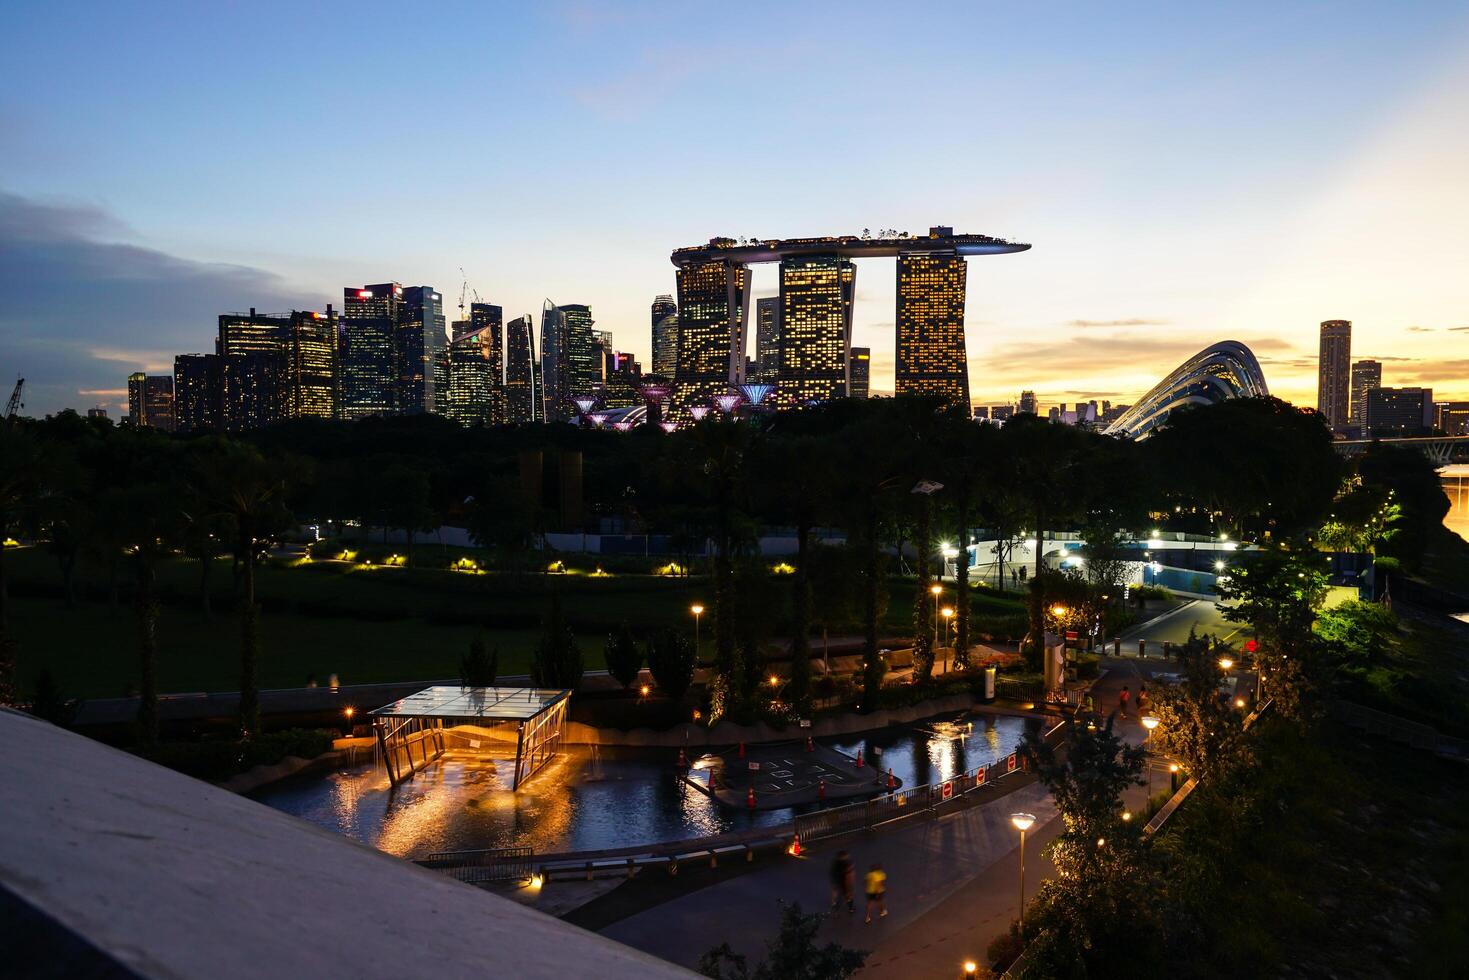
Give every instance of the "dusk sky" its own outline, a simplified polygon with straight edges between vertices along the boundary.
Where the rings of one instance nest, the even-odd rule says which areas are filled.
[[[67,3],[8,3],[0,71],[0,383],[27,377],[27,414],[124,404],[127,372],[169,372],[174,353],[211,349],[219,312],[340,306],[343,286],[392,280],[438,287],[452,320],[463,267],[473,288],[511,316],[538,311],[543,298],[588,305],[619,348],[648,357],[650,300],[675,289],[670,250],[718,236],[793,237],[939,225],[1033,242],[1031,252],[970,260],[967,332],[975,400],[1005,402],[1031,386],[1044,404],[1090,397],[1130,400],[1208,342],[1241,339],[1260,355],[1273,394],[1314,405],[1317,323],[1331,317],[1355,321],[1353,356],[1384,360],[1384,385],[1429,384],[1439,396],[1469,397],[1469,15],[1464,3],[995,4],[533,4]],[[874,348],[874,391],[891,390],[893,260],[859,262],[856,343]],[[775,293],[775,267],[760,266],[755,294]]]

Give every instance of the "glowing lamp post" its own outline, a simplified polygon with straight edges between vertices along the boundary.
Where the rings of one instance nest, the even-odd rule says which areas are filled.
[[[945,607],[940,611],[945,621],[946,627],[945,631],[946,649],[952,646],[952,621],[955,611],[952,607]],[[946,655],[944,663],[944,673],[947,673],[948,667],[948,656]]]
[[[1011,814],[1011,821],[1020,833],[1019,862],[1019,916],[1020,932],[1023,937],[1024,923],[1024,864],[1025,834],[1033,825],[1036,819],[1033,814],[1021,812]]]
[[[1146,738],[1150,738],[1153,732],[1160,723],[1160,719],[1155,716],[1149,715],[1143,715],[1140,720],[1148,734]],[[1151,801],[1152,767],[1150,763],[1147,767],[1148,771],[1148,795],[1149,801]]]
[[[695,603],[689,608],[695,619],[696,628],[695,631],[695,658],[697,659],[699,652],[699,635],[700,617],[705,610],[703,605]]]
[[[933,646],[938,647],[938,633],[937,604],[938,599],[942,594],[943,588],[940,584],[935,584],[930,587],[929,591],[933,598],[932,605],[931,621],[933,636]]]

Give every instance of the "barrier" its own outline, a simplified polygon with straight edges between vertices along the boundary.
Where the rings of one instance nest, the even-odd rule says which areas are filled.
[[[416,863],[427,868],[440,871],[462,882],[473,883],[508,880],[527,879],[533,874],[534,852],[531,846],[513,846],[504,848],[440,852],[431,854]]]

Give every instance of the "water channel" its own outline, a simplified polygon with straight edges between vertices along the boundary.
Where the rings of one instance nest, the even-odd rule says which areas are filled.
[[[753,812],[725,807],[677,779],[677,750],[571,746],[516,794],[506,788],[507,767],[476,758],[446,758],[393,791],[382,769],[363,765],[293,778],[262,789],[253,796],[268,805],[397,856],[418,859],[434,851],[530,845],[539,853],[602,849],[699,837],[789,822],[795,811],[791,808]],[[921,722],[819,741],[855,757],[860,746],[868,763],[889,769],[907,786],[929,783],[1002,759],[1014,750],[1033,721],[1011,716],[979,714],[960,717],[952,714]]]

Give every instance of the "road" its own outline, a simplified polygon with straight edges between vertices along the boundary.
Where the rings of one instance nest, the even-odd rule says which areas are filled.
[[[1128,631],[1121,638],[1122,655],[1137,655],[1139,639],[1146,641],[1146,652],[1149,657],[1162,655],[1162,643],[1183,644],[1193,629],[1201,636],[1210,634],[1236,645],[1240,642],[1241,626],[1224,618],[1221,608],[1212,600],[1202,599],[1192,601]]]

